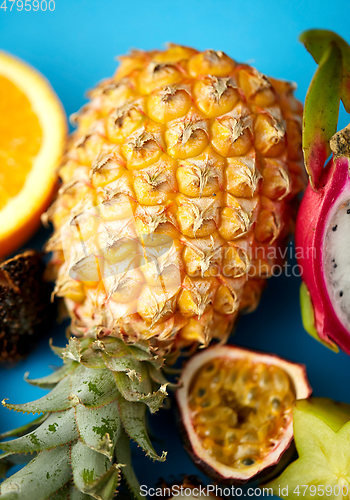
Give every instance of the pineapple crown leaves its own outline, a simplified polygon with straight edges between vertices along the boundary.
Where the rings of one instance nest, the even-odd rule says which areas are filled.
[[[76,337],[72,337],[69,339],[69,343],[66,347],[63,352],[63,357],[64,361],[69,360],[75,361],[79,363],[81,360],[81,343]]]
[[[25,461],[32,458],[28,465],[1,484],[1,496],[7,499],[44,500],[81,499],[113,500],[122,473],[134,497],[139,498],[139,486],[131,465],[129,439],[134,440],[152,460],[164,461],[167,456],[164,452],[159,456],[154,449],[148,434],[146,424],[146,408],[153,412],[158,410],[167,394],[166,390],[168,383],[161,370],[163,360],[151,352],[148,343],[141,342],[129,345],[117,338],[96,339],[92,331],[91,338],[71,338],[65,349],[55,348],[56,353],[63,359],[64,364],[51,374],[40,379],[27,380],[31,384],[52,391],[37,401],[18,405],[3,403],[7,408],[26,413],[45,413],[33,422],[2,435],[2,439],[17,438],[0,444],[4,454],[0,457],[4,473],[13,465],[16,456],[23,457]]]
[[[321,30],[310,30],[305,32],[300,36],[300,40],[319,65],[308,90],[305,104],[303,130],[303,146],[306,167],[312,186],[317,189],[320,184],[325,163],[331,152],[331,139],[337,131],[337,126],[340,101],[341,99],[346,110],[350,114],[350,46],[340,37],[331,31]]]

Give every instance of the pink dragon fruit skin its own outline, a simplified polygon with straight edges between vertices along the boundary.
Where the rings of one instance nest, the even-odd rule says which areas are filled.
[[[343,157],[331,162],[324,178],[324,187],[314,190],[309,183],[300,207],[296,230],[296,243],[298,262],[302,271],[302,279],[306,286],[313,305],[315,328],[320,339],[329,344],[330,347],[334,347],[333,341],[346,352],[350,355],[350,330],[343,325],[334,309],[326,284],[324,272],[324,254],[323,249],[326,230],[329,226],[330,218],[335,200],[339,200],[343,194],[347,195],[347,200],[350,200],[350,180],[349,173],[350,163],[347,158]]]
[[[303,34],[301,40],[318,63],[319,67],[311,84],[307,96],[304,115],[303,144],[306,167],[310,180],[299,210],[296,229],[296,254],[302,275],[301,304],[304,327],[309,333],[335,351],[338,345],[343,351],[350,354],[350,258],[350,246],[347,247],[349,268],[338,269],[339,241],[350,241],[350,126],[335,134],[338,116],[340,99],[342,99],[346,110],[350,112],[350,47],[337,35],[328,31],[312,30]],[[324,165],[332,149],[333,158]],[[339,226],[333,221],[338,219],[342,222]],[[345,226],[346,233],[341,232]]]

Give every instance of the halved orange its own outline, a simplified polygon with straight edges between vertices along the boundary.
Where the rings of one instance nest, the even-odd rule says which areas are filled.
[[[7,255],[26,241],[40,225],[40,216],[50,203],[57,181],[56,169],[63,151],[67,129],[65,112],[57,96],[44,76],[24,62],[4,52],[0,52],[0,257]]]

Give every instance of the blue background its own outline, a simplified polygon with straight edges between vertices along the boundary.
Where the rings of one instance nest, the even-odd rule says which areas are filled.
[[[116,68],[115,56],[126,52],[133,47],[146,49],[161,48],[165,42],[170,41],[193,46],[199,49],[211,48],[224,51],[238,61],[249,62],[268,75],[295,81],[298,85],[297,96],[303,100],[316,67],[311,57],[298,41],[298,36],[303,30],[316,27],[335,30],[350,42],[350,1],[256,1],[212,0],[170,1],[56,0],[55,12],[19,12],[0,9],[0,48],[21,57],[42,72],[50,81],[63,103],[68,114],[74,113],[85,101],[85,92],[103,78],[111,75]],[[272,352],[307,365],[308,375],[316,396],[325,396],[350,403],[350,358],[343,353],[335,354],[320,345],[305,333],[301,323],[298,298],[300,282],[298,278],[282,277],[271,279],[258,310],[249,316],[242,317],[231,342],[256,349]],[[137,448],[133,448],[135,468],[141,484],[153,486],[160,477],[198,472],[182,448],[173,411],[163,410],[150,419],[158,450],[168,449],[168,459],[164,464],[152,463]],[[49,373],[49,366],[60,363],[49,350],[47,339],[43,339],[36,350],[29,358],[10,370],[1,368],[0,399],[7,397],[12,403],[23,402],[41,397],[43,391],[28,386],[23,380],[23,374],[28,370],[33,378]],[[31,416],[19,414],[0,408],[0,432],[29,421]],[[58,326],[48,333],[56,345],[65,345],[64,326]],[[42,229],[27,246],[40,246],[48,234]],[[342,110],[339,126],[343,127],[347,123],[345,114]]]

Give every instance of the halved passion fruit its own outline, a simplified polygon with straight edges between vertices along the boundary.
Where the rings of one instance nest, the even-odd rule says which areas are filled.
[[[293,439],[292,405],[294,400],[308,398],[312,392],[307,377],[305,367],[285,360],[273,355],[264,354],[232,346],[220,346],[207,349],[192,357],[183,370],[181,378],[181,388],[176,392],[183,427],[185,432],[185,445],[197,465],[207,474],[217,480],[232,484],[237,484],[266,477],[279,462],[291,444]]]

